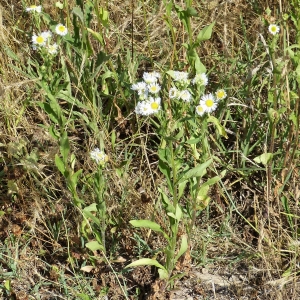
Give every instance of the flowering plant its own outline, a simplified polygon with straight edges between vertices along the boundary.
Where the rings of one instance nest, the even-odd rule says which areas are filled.
[[[162,76],[159,72],[144,73],[142,81],[133,84],[131,88],[138,96],[138,101],[135,108],[136,115],[149,117],[156,128],[160,139],[160,146],[158,150],[159,168],[166,178],[167,189],[159,188],[164,209],[169,221],[169,230],[165,230],[157,223],[147,220],[131,220],[131,224],[136,227],[145,227],[161,233],[167,241],[167,245],[164,250],[166,259],[164,266],[154,259],[143,258],[130,264],[126,267],[132,267],[142,265],[154,265],[158,267],[161,279],[167,279],[170,283],[174,279],[171,275],[177,261],[188,249],[189,239],[196,217],[196,212],[205,208],[209,204],[208,187],[220,180],[219,175],[212,178],[200,186],[200,179],[206,174],[206,170],[213,161],[210,155],[208,137],[208,122],[214,123],[221,134],[226,137],[225,130],[216,117],[212,116],[221,101],[225,99],[227,95],[225,89],[218,89],[214,92],[204,93],[209,81],[206,72],[197,73],[191,79],[188,72],[170,70],[166,72],[168,80],[162,80]],[[178,233],[181,226],[185,227],[184,234],[180,235],[181,242],[178,246]],[[185,211],[180,203],[182,198],[188,199]],[[185,192],[188,186],[190,190],[188,197]],[[191,152],[188,162],[185,155]],[[181,221],[186,218],[184,226]],[[161,86],[161,82],[167,83]]]

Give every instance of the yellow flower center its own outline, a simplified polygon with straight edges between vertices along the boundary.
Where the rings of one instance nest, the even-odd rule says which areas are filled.
[[[197,111],[200,113],[204,111],[203,107],[201,106],[197,106]]]
[[[215,102],[211,99],[207,99],[209,100],[205,100],[207,101],[205,102],[207,107],[212,107],[214,103]]]
[[[217,92],[217,97],[219,98],[223,98],[225,96],[225,92],[222,90]]]
[[[159,106],[159,104],[155,102],[153,102],[151,103],[151,107],[153,110],[157,110]]]
[[[38,36],[36,39],[37,43],[40,44],[44,43],[44,39],[43,36]]]
[[[63,26],[59,26],[58,29],[60,32],[64,32],[65,31],[65,27]]]
[[[33,9],[38,7],[35,5],[31,5],[30,8]]]
[[[157,90],[157,87],[155,86],[151,86],[151,90],[154,94]]]
[[[103,154],[102,153],[98,153],[97,156],[101,161],[103,158]]]

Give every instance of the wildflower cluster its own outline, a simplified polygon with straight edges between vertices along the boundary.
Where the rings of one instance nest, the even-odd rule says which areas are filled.
[[[52,43],[51,40],[53,35],[51,31],[44,31],[42,32],[33,34],[31,40],[33,49],[36,50],[46,49],[47,53],[51,55],[56,55],[58,51],[58,44],[56,43]],[[62,24],[57,24],[54,31],[57,35],[64,36],[68,33],[67,27]],[[30,13],[41,13],[42,9],[42,7],[40,6],[32,5],[28,7],[27,6],[26,11]]]
[[[103,166],[108,160],[108,156],[103,152],[105,151],[102,151],[98,148],[96,148],[92,151],[91,151],[90,155],[93,160],[95,160],[95,161],[98,165]]]
[[[57,54],[58,50],[58,44],[56,43],[51,43],[52,33],[51,31],[45,31],[37,34],[33,34],[32,38],[33,48],[34,50],[39,49],[43,49],[45,48],[49,54],[53,55]],[[58,24],[55,29],[55,32],[59,35],[63,36],[67,34],[67,29],[64,25],[60,24]]]
[[[132,85],[132,90],[137,91],[140,100],[135,109],[135,113],[142,115],[150,115],[159,111],[160,110],[161,98],[156,95],[161,91],[161,87],[158,82],[160,78],[160,74],[156,72],[151,73],[144,73],[143,77],[144,81]],[[202,89],[208,85],[208,76],[204,73],[196,74],[193,79],[189,79],[189,75],[187,72],[177,71],[168,71],[167,73],[173,78],[172,86],[168,92],[169,98],[173,100],[180,100],[187,103],[193,102],[193,89],[198,88]],[[207,113],[212,113],[217,107],[219,101],[225,99],[227,95],[224,89],[219,89],[214,94],[210,93],[202,95],[196,107],[196,114],[201,116]]]
[[[190,102],[192,98],[192,96],[190,92],[186,87],[190,84],[190,80],[188,78],[188,72],[174,71],[172,73],[173,80],[174,78],[174,83],[172,87],[170,88],[169,93],[169,98],[172,99],[181,100],[185,102]]]
[[[208,78],[206,74],[202,73],[196,74],[194,78],[190,80],[187,72],[171,71],[168,72],[174,80],[173,87],[169,91],[169,95],[170,99],[181,100],[187,102],[191,102],[192,98],[192,95],[190,91],[192,88],[191,84],[198,88],[202,88],[208,85]],[[210,113],[214,111],[217,107],[218,101],[226,98],[226,94],[225,90],[221,89],[214,94],[210,93],[208,94],[202,95],[196,108],[196,113],[201,116],[206,113]]]
[[[161,99],[158,95],[161,89],[161,87],[159,83],[160,75],[158,72],[153,72],[149,73],[144,71],[143,77],[143,81],[132,85],[131,89],[137,92],[139,97],[139,101],[135,108],[135,113],[146,116],[157,113],[161,107]]]
[[[210,93],[208,94],[203,95],[200,99],[199,103],[196,107],[196,113],[201,116],[205,114],[206,113],[210,113],[214,111],[217,107],[219,101],[225,99],[227,95],[225,91],[226,90],[220,89],[218,90],[217,90],[215,94]]]

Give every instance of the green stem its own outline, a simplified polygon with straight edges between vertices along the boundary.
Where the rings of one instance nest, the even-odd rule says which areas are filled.
[[[171,238],[169,242],[169,246],[166,253],[167,257],[166,262],[167,260],[166,266],[170,277],[174,268],[174,260],[176,247],[177,239],[178,228],[179,222],[171,217],[169,217],[171,230]],[[172,171],[173,179],[172,177],[173,185],[173,204],[175,208],[175,216],[178,205],[177,184],[177,173],[174,154],[173,143],[172,141],[169,141],[169,147],[171,154],[171,163]]]
[[[191,25],[191,17],[187,17],[187,23],[189,39],[189,45],[192,46],[193,41],[193,37]],[[186,3],[186,7],[188,8],[192,6],[192,0],[187,0]]]

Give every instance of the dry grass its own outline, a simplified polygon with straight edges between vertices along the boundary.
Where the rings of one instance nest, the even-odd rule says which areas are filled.
[[[35,79],[27,78],[15,69],[23,69],[32,53],[29,47],[31,25],[20,1],[1,1],[0,6],[0,70],[1,74],[0,85],[0,200],[1,206],[0,229],[0,271],[2,299],[98,299],[107,294],[109,299],[125,299],[118,280],[128,293],[128,299],[157,299],[153,296],[158,290],[162,299],[299,299],[299,242],[298,238],[299,198],[299,152],[297,147],[299,124],[291,125],[288,114],[299,107],[291,104],[281,116],[274,142],[275,163],[271,173],[261,164],[257,164],[252,160],[270,147],[270,123],[267,116],[269,105],[268,58],[258,33],[268,33],[262,16],[269,5],[274,17],[279,19],[281,9],[277,1],[193,1],[200,17],[192,23],[195,35],[204,26],[216,20],[213,37],[199,48],[199,57],[211,73],[210,89],[219,84],[229,87],[230,102],[236,104],[221,112],[218,116],[228,131],[227,141],[211,136],[212,152],[220,160],[215,163],[215,173],[227,168],[227,173],[221,184],[212,189],[210,206],[197,217],[190,254],[178,267],[187,271],[188,275],[178,282],[176,291],[159,290],[161,286],[154,269],[142,266],[131,272],[122,271],[126,263],[140,256],[147,257],[160,256],[161,238],[145,230],[137,233],[128,223],[130,219],[154,219],[164,227],[166,223],[158,199],[157,186],[163,186],[165,181],[158,169],[157,138],[152,127],[146,123],[138,127],[132,112],[130,95],[124,100],[119,91],[114,95],[115,107],[109,100],[103,99],[105,118],[92,112],[92,103],[86,113],[101,128],[98,134],[86,126],[82,120],[76,120],[69,133],[72,152],[77,156],[76,168],[84,170],[78,189],[81,197],[88,203],[92,203],[95,196],[90,188],[93,165],[88,153],[97,143],[101,134],[110,160],[107,170],[107,261],[101,253],[92,253],[84,247],[85,241],[93,236],[83,236],[81,231],[82,213],[74,206],[65,182],[54,164],[54,157],[59,151],[59,144],[46,130],[52,122],[36,102],[45,100],[45,94],[35,86]],[[120,83],[123,90],[146,70],[176,68],[186,69],[187,60],[182,44],[187,41],[187,36],[175,13],[171,15],[177,38],[173,41],[165,21],[165,9],[162,1],[135,1],[132,25],[131,1],[108,1],[107,8],[110,13],[110,24],[106,36],[105,49],[93,43],[95,55],[100,51],[111,54],[116,65],[118,55],[130,80]],[[294,66],[286,59],[286,69],[279,83],[282,95],[280,107],[293,89],[298,94],[298,84],[288,85],[287,79]],[[296,43],[297,33],[290,20],[289,44]],[[44,6],[54,19],[59,17],[50,0]],[[293,8],[288,0],[281,0],[282,12],[290,12]],[[90,272],[82,272],[80,267],[92,264],[95,268]],[[113,130],[116,134],[115,146],[110,140]],[[252,152],[246,150],[259,140]],[[133,46],[134,58],[130,65],[131,53]],[[94,22],[95,30],[101,26]],[[70,10],[74,3],[69,3]]]

